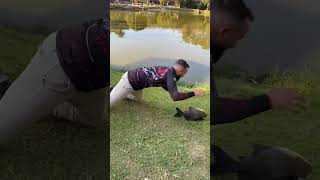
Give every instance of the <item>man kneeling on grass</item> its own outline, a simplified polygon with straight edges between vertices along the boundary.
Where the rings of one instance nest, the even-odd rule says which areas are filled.
[[[7,90],[0,101],[0,145],[7,142],[16,133],[33,122],[40,120],[50,114],[60,119],[65,119],[96,127],[96,128],[103,131],[106,118],[107,100],[107,89],[109,82],[109,62],[107,58],[109,53],[109,21],[102,19],[89,21],[77,26],[63,28],[51,34],[45,39],[32,59],[30,63],[22,73],[12,84]]]
[[[176,82],[188,72],[189,66],[185,60],[179,59],[181,60],[176,61],[175,65],[171,67],[163,66],[157,66],[148,68],[144,67],[135,69],[125,72],[121,79],[111,92],[110,97],[110,107],[122,99],[127,98],[132,100],[141,101],[143,93],[143,89],[150,87],[161,87],[168,91],[173,101],[177,101],[184,100],[190,98],[194,96],[202,96],[205,94],[204,90],[197,89],[192,92],[188,92],[184,93],[182,92],[178,92]]]

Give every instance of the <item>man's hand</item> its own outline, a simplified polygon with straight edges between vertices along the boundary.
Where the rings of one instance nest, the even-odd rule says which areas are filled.
[[[272,109],[279,110],[288,110],[296,112],[303,110],[301,109],[306,109],[307,105],[305,97],[294,89],[286,88],[274,88],[268,93],[267,94],[270,100],[270,104]]]
[[[194,90],[195,97],[196,96],[204,96],[205,94],[205,90],[199,89],[198,89]]]

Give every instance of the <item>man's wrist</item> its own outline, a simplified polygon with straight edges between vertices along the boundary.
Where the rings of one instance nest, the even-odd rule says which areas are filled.
[[[251,104],[254,107],[258,107],[261,112],[266,111],[270,109],[271,109],[271,102],[269,96],[266,94],[261,95],[257,96],[252,99]]]

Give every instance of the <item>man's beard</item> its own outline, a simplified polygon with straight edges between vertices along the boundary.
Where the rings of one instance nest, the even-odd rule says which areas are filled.
[[[216,63],[223,55],[226,49],[227,51],[227,48],[222,47],[218,45],[214,45],[212,46],[213,48],[211,50],[211,54],[213,62]]]

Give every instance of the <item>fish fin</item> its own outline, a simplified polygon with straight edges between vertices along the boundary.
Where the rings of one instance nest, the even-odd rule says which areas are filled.
[[[255,154],[260,152],[266,149],[270,148],[270,146],[266,145],[258,144],[254,144],[253,146],[254,152],[253,153]]]
[[[176,117],[182,117],[184,113],[183,112],[182,110],[177,107],[176,106],[176,111],[177,111],[175,115],[173,116]]]
[[[228,154],[219,147],[215,145],[212,145],[211,148],[211,153],[213,153],[213,164],[211,169],[213,170],[213,176],[220,175],[228,173],[233,173],[238,172],[239,166],[239,161],[235,159]]]

